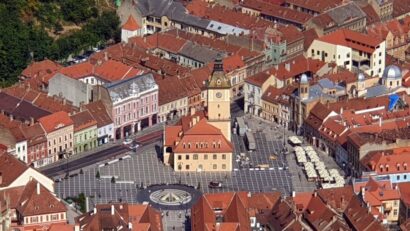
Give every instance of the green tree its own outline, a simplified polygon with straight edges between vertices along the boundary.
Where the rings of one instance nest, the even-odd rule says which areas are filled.
[[[71,21],[78,24],[84,22],[88,19],[92,17],[96,17],[98,15],[98,11],[96,8],[93,0],[61,0],[61,11],[66,21]]]

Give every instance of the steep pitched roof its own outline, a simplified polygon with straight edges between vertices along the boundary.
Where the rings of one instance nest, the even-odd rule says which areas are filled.
[[[4,153],[0,153],[0,170],[1,178],[0,187],[5,187],[9,185],[13,182],[29,168],[23,162],[8,154]]]
[[[87,110],[75,114],[71,116],[70,117],[73,122],[74,126],[74,132],[75,132],[97,125],[97,123],[94,119],[91,114],[88,110]]]
[[[84,106],[91,114],[94,119],[95,119],[97,123],[97,127],[102,127],[112,123],[113,122],[110,116],[111,113],[108,112],[104,104],[101,100],[93,102],[92,102]]]
[[[126,30],[133,31],[140,29],[140,25],[138,25],[138,24],[132,15],[131,14],[128,18],[128,19],[124,25],[122,25],[122,29]]]
[[[162,231],[163,229],[162,221],[160,212],[159,212],[148,205],[141,205],[121,203],[117,203],[113,204],[98,204],[96,207],[96,214],[92,211],[75,218],[76,226],[80,226],[84,231],[107,230],[117,229],[121,225],[124,231],[140,230],[143,231]],[[131,224],[131,228],[129,224]]]
[[[36,215],[57,213],[61,212],[65,212],[68,210],[65,206],[58,198],[45,188],[45,187],[35,180],[31,180],[26,186],[20,186],[24,188],[20,197],[19,202],[16,206],[16,209],[24,216],[32,216]]]
[[[73,121],[72,120],[69,116],[67,112],[61,111],[60,111],[47,116],[45,116],[39,119],[39,121],[45,131],[48,133],[52,132],[60,128],[68,126],[73,125]]]

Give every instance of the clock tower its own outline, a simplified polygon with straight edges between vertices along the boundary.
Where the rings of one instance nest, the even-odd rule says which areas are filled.
[[[226,138],[227,140],[231,141],[231,125],[230,104],[230,100],[231,84],[229,79],[225,76],[223,68],[222,57],[218,54],[216,59],[214,63],[214,67],[210,78],[208,82],[207,88],[208,94],[208,119],[209,123],[218,128],[219,128]]]

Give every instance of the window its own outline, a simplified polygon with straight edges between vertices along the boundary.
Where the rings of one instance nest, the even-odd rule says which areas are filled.
[[[217,155],[215,154],[213,154],[213,159],[216,160],[217,159]]]
[[[213,164],[213,169],[217,169],[217,165],[215,164]]]
[[[186,154],[186,160],[189,160],[190,159],[188,154],[187,156]]]
[[[178,155],[178,160],[181,160],[182,158],[182,156],[180,155]]]
[[[178,170],[182,170],[182,165],[180,163],[178,166]]]
[[[407,179],[407,175],[403,175],[404,180],[406,180]]]
[[[190,166],[189,168],[189,165],[186,165],[186,170],[189,170]]]
[[[227,159],[226,158],[226,154],[223,154],[222,157],[223,160]]]
[[[204,160],[207,160],[208,158],[208,154],[205,154],[204,156]]]
[[[198,160],[198,154],[194,154],[193,157],[194,160]]]
[[[400,175],[397,175],[397,180],[400,180]]]
[[[226,169],[226,164],[222,164],[222,169]]]
[[[397,216],[398,212],[397,213],[397,209],[394,209],[393,211],[393,215],[396,216]]]

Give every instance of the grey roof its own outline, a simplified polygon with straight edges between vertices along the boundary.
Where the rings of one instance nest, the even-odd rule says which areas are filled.
[[[132,96],[137,96],[142,93],[146,91],[158,89],[158,85],[156,83],[152,74],[148,73],[143,75],[136,76],[132,78],[111,83],[104,85],[109,92],[111,99],[113,103]]]
[[[188,14],[186,9],[180,2],[176,2],[172,0],[138,0],[137,7],[141,13],[144,17],[148,16],[152,16],[159,17],[166,16],[172,20],[186,24],[206,29],[210,22],[209,20],[203,19],[199,17]]]
[[[227,24],[216,21],[211,20],[209,24],[206,29],[210,31],[213,31],[223,35],[229,34],[238,35],[245,34],[249,34],[249,30],[240,28],[241,27],[237,27]]]
[[[400,68],[394,65],[390,65],[385,68],[383,73],[382,78],[387,79],[400,80],[402,78],[402,74]]]
[[[307,102],[309,102],[317,99],[321,97],[328,98],[334,98],[341,95],[345,94],[345,87],[339,85],[334,83],[328,79],[324,78],[319,80],[318,83],[309,87],[309,97],[306,99],[302,101]],[[328,94],[323,91],[324,88],[328,89],[332,88],[336,89],[336,93],[337,94],[333,95]],[[296,90],[295,95],[297,96],[300,94]]]
[[[384,85],[378,85],[367,88],[367,90],[366,97],[368,98],[380,96],[389,94],[390,93],[395,92],[401,87],[393,88],[389,88]]]
[[[214,61],[218,55],[219,52],[216,51],[206,47],[192,43],[193,42],[187,41],[184,45],[179,52],[179,54],[189,58],[200,62],[205,64]]]
[[[338,7],[336,7],[328,11],[327,13],[333,20],[337,25],[341,25],[345,23],[349,18],[361,18],[366,17],[366,15],[357,4],[353,2],[349,2],[348,4],[342,5]]]

